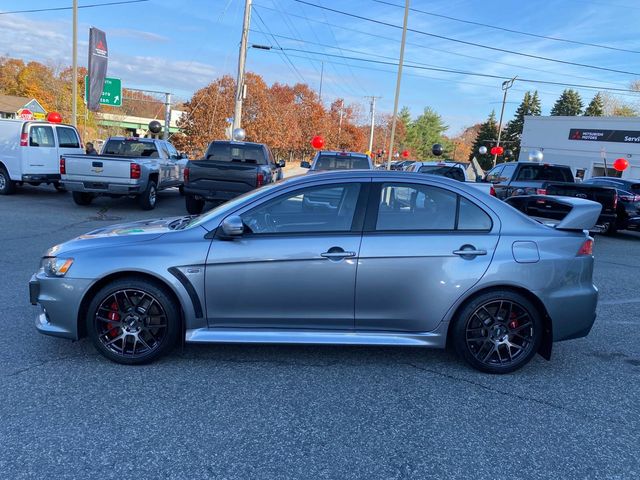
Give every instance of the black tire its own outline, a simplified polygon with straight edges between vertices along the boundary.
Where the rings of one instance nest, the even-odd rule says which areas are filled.
[[[74,202],[78,205],[82,206],[86,206],[90,205],[94,197],[93,194],[84,192],[72,192],[72,197]]]
[[[179,193],[182,197],[183,196],[185,195],[184,188],[183,184],[178,187]]]
[[[539,350],[543,334],[542,313],[523,295],[507,290],[495,290],[475,297],[465,305],[454,320],[451,332],[453,345],[460,356],[472,367],[485,373],[503,374],[515,371],[527,364]]]
[[[168,352],[177,342],[180,332],[180,310],[169,290],[160,283],[141,278],[132,277],[119,279],[107,285],[96,293],[89,306],[85,322],[88,334],[98,352],[110,360],[121,364],[136,365],[150,363]]]
[[[12,181],[5,167],[0,164],[0,195],[7,195],[14,194],[16,190],[16,182]]]
[[[60,183],[58,182],[54,182],[53,185],[55,189],[58,193],[66,193],[67,191],[65,187]]]
[[[200,214],[204,211],[205,201],[201,199],[197,199],[194,195],[186,195],[185,198],[186,209],[189,214],[196,215]]]
[[[611,222],[613,223],[608,224],[607,228],[603,231],[604,234],[609,236],[614,235],[616,234],[618,230],[617,226],[615,222]]]
[[[157,199],[157,186],[155,181],[150,180],[145,191],[140,194],[138,198],[138,202],[140,206],[143,210],[151,210],[155,208]]]

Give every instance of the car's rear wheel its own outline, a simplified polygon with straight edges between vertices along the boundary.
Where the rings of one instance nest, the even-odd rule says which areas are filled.
[[[150,180],[145,191],[141,193],[138,199],[140,207],[144,210],[150,210],[154,209],[156,205],[157,195],[157,186],[154,181]]]
[[[507,290],[499,290],[479,295],[464,306],[455,320],[452,331],[455,348],[465,361],[478,370],[489,373],[507,373],[515,371],[528,363],[538,350],[541,344],[543,331],[542,316],[536,307],[523,295]]]
[[[185,195],[185,201],[186,209],[189,214],[200,214],[204,211],[205,201],[201,199],[197,199],[194,195]]]
[[[72,192],[72,196],[73,200],[77,205],[84,206],[90,205],[94,197],[93,194],[84,192]]]
[[[180,318],[179,309],[166,288],[158,284],[141,279],[125,278],[113,282],[102,289],[96,294],[89,307],[86,321],[87,331],[97,350],[110,360],[124,364],[142,364],[152,362],[164,354],[175,345],[179,334]]]
[[[9,195],[15,193],[16,187],[16,182],[12,181],[5,167],[0,165],[0,195]]]

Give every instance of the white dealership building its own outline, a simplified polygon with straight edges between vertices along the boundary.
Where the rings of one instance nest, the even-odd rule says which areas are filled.
[[[543,152],[543,163],[549,163],[569,165],[578,179],[604,175],[605,165],[609,176],[621,176],[613,168],[613,162],[619,158],[627,159],[629,166],[622,173],[622,177],[640,179],[640,117],[599,117],[577,116],[526,116],[521,140],[520,161],[528,161],[529,151],[538,150]]]

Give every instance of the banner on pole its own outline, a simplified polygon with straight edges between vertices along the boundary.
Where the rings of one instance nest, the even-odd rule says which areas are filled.
[[[106,77],[108,61],[108,51],[105,32],[91,26],[89,37],[88,79],[88,86],[87,105],[89,110],[94,111],[98,111]]]

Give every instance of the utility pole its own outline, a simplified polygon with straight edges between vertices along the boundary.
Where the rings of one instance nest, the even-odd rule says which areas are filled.
[[[78,81],[77,66],[77,38],[78,16],[78,0],[73,0],[72,29],[72,44],[73,42],[72,51],[72,125],[77,126],[77,85]]]
[[[250,23],[251,10],[252,6],[252,0],[245,0],[245,6],[243,26],[241,38],[238,65],[237,84],[236,89],[234,113],[232,129],[232,137],[234,129],[241,128],[242,107],[243,103],[244,91],[245,67],[247,51],[247,46]]]
[[[512,79],[504,81],[501,88],[504,92],[501,110],[498,129],[497,147],[500,146],[501,137],[502,131],[502,126],[504,110],[508,91],[508,89],[512,87],[517,77],[515,75]],[[497,153],[495,153],[493,161],[493,166],[495,166],[497,162]]]
[[[320,84],[319,91],[319,99],[322,104],[322,95],[323,79],[324,65],[324,61],[322,61],[321,64]]]
[[[408,19],[410,0],[405,0],[405,4],[403,26],[399,61],[398,66],[398,71],[396,85],[392,123],[390,142],[387,165],[387,170],[390,170],[391,166],[391,160],[393,156],[393,152],[397,119],[398,107],[403,63]]]
[[[369,144],[368,151],[372,153],[374,136],[375,120],[375,112],[376,100],[382,97],[371,96],[365,98],[370,98],[370,115],[371,119],[370,132]]]
[[[344,100],[341,100],[341,103],[339,115],[339,123],[337,141],[337,146],[336,144],[337,149],[340,149],[340,139],[342,123],[343,118]]]
[[[165,127],[163,133],[163,140],[168,140],[169,138],[170,123],[171,115],[171,93],[165,93]]]

